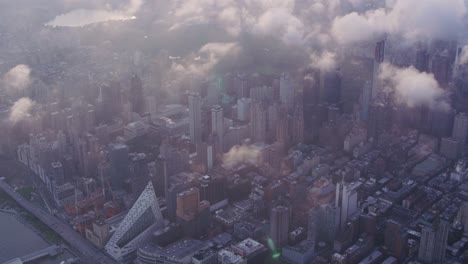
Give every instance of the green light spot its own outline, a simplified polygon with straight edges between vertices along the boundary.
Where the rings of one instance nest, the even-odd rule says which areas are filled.
[[[276,254],[275,252],[272,256],[273,259],[278,259],[281,255],[278,251]]]

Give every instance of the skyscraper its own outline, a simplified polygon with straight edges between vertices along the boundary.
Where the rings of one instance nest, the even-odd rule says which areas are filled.
[[[292,109],[293,105],[294,105],[294,101],[296,86],[295,82],[292,77],[289,73],[284,73],[281,75],[280,82],[280,100],[283,105],[285,105],[288,109]]]
[[[466,113],[461,113],[457,115],[456,114],[452,135],[453,138],[460,142],[460,144],[465,145],[467,141],[468,137],[468,114]]]
[[[358,199],[357,194],[357,189],[360,187],[361,183],[355,183],[357,182],[349,183],[339,182],[336,186],[336,192],[335,207],[337,208],[339,223],[339,228],[342,229],[347,221],[353,214],[357,212],[358,209],[357,204]]]
[[[449,54],[448,50],[445,50],[435,56],[432,60],[432,73],[434,74],[434,78],[438,81],[439,85],[443,87],[447,87],[450,79],[450,61]]]
[[[220,105],[216,105],[212,107],[211,113],[212,133],[217,136],[216,147],[215,147],[217,154],[223,154],[224,152],[224,118],[223,109]]]
[[[142,83],[141,79],[135,74],[133,75],[132,75],[130,83],[131,85],[130,93],[131,91],[130,99],[132,106],[133,111],[139,114],[141,114],[144,112],[145,108],[144,106],[145,102]]]
[[[120,144],[109,144],[109,151],[108,155],[110,164],[111,176],[111,185],[114,190],[118,190],[123,188],[123,184],[125,179],[129,176],[129,160],[128,153],[129,155],[129,150],[127,146],[119,143]]]
[[[449,223],[444,220],[436,219],[432,225],[433,226],[427,226],[422,228],[421,239],[419,248],[418,259],[425,263],[444,263],[449,227]]]
[[[277,206],[271,210],[270,224],[271,226],[270,234],[276,248],[282,247],[286,245],[288,241],[289,219],[289,209],[284,206]]]
[[[250,119],[250,112],[252,101],[251,99],[247,98],[242,98],[238,100],[237,105],[237,118],[242,121],[249,121]]]
[[[164,222],[156,195],[152,184],[150,181],[121,223],[106,245],[105,249],[109,255],[118,261],[124,261],[132,254],[136,251],[141,244],[150,239],[154,231],[164,226]]]
[[[372,85],[372,92],[371,94],[373,99],[377,98],[380,93],[381,87],[381,82],[379,78],[380,69],[380,65],[384,62],[385,58],[385,40],[382,40],[376,44],[374,62],[374,67]]]
[[[196,144],[201,142],[202,133],[201,130],[202,125],[201,122],[201,98],[199,94],[197,93],[191,93],[188,98],[189,102],[189,120],[190,138],[192,142],[192,143]]]
[[[262,142],[262,143],[266,141],[267,119],[267,109],[261,102],[255,101],[252,103],[251,112],[251,136],[254,143],[258,142]]]
[[[292,120],[292,140],[293,144],[296,144],[303,143],[304,139],[304,116],[303,107],[299,105],[295,107],[295,109]]]

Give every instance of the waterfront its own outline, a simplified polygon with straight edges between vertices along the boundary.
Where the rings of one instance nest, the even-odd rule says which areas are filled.
[[[12,259],[17,258],[41,249],[47,248],[49,245],[42,237],[27,226],[18,220],[15,214],[0,211],[0,232],[2,239],[0,239],[0,263],[3,263]]]

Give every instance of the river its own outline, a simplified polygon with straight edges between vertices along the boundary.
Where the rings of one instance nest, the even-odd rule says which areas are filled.
[[[36,233],[18,220],[14,214],[0,211],[0,264],[8,261],[48,247],[50,245]]]

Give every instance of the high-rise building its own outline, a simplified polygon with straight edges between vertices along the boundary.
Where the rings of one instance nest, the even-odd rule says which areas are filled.
[[[360,120],[365,121],[369,120],[369,112],[371,103],[372,95],[372,85],[370,82],[366,82],[363,88],[362,93],[360,99]]]
[[[251,99],[247,98],[242,98],[238,100],[237,105],[237,118],[242,121],[249,121],[250,119],[250,112],[252,101]]]
[[[196,93],[191,93],[188,98],[189,102],[189,118],[190,138],[192,142],[192,143],[196,144],[201,142],[202,138],[202,130],[201,103],[201,99],[200,95]]]
[[[267,124],[267,110],[263,103],[257,101],[253,101],[251,109],[251,136],[254,143],[258,142],[263,144],[266,140]]]
[[[249,94],[248,80],[248,76],[247,74],[243,74],[239,73],[235,75],[233,79],[233,85],[236,92],[237,97],[239,98],[243,98],[248,96]]]
[[[358,208],[358,197],[357,190],[362,184],[357,182],[349,183],[339,182],[336,186],[336,192],[335,207],[337,208],[340,230],[344,227],[346,223],[353,214],[357,212]]]
[[[124,184],[124,180],[129,177],[130,170],[129,169],[129,150],[127,146],[123,144],[117,143],[119,144],[109,144],[109,151],[108,156],[110,164],[111,176],[111,185],[114,190],[118,190],[122,189]]]
[[[200,197],[198,188],[190,188],[189,190],[182,192],[177,195],[177,212],[176,210],[177,217],[181,218],[187,221],[193,220],[198,212],[199,208],[200,201]]]
[[[135,203],[129,211],[119,226],[106,245],[105,249],[109,255],[117,261],[127,261],[138,248],[150,239],[153,233],[160,228],[164,227],[164,222],[156,195],[152,184],[150,181]]]
[[[440,53],[436,55],[432,58],[432,73],[434,74],[434,78],[438,81],[439,85],[443,87],[447,87],[450,80],[450,61],[449,54],[448,50],[445,50]]]
[[[280,142],[280,143],[284,144],[285,148],[289,148],[290,140],[289,118],[288,116],[287,109],[283,106],[279,108],[277,112],[276,141]]]
[[[385,226],[384,241],[385,239],[385,247],[388,254],[397,258],[401,260],[406,256],[406,239],[407,241],[406,233],[403,228],[401,224],[393,220],[387,220]]]
[[[292,123],[292,131],[291,136],[292,134],[292,140],[293,144],[296,144],[303,143],[304,139],[304,116],[303,107],[299,105],[298,107],[297,105],[293,114]]]
[[[216,146],[215,148],[217,154],[221,154],[221,156],[224,152],[224,119],[223,108],[218,105],[214,105],[211,111],[211,117],[212,131],[211,129],[212,134],[217,136],[217,141],[215,142]]]
[[[270,223],[271,228],[270,232],[271,238],[276,248],[280,248],[286,245],[288,241],[289,221],[289,208],[284,206],[277,206],[271,210]]]
[[[294,105],[295,94],[296,90],[296,85],[294,80],[292,76],[288,73],[284,73],[281,75],[280,82],[280,99],[281,103],[287,107],[288,109],[292,109]]]
[[[338,229],[337,227],[339,223],[337,223],[337,210],[334,206],[330,204],[322,205],[318,208],[317,219],[317,224],[320,228],[316,230],[317,241],[322,242],[330,243],[331,244],[334,240]]]
[[[132,106],[133,111],[139,114],[143,113],[145,109],[144,104],[145,106],[145,101],[143,88],[141,79],[135,74],[131,76],[130,84],[131,86],[130,89],[131,96],[130,94],[130,99]]]
[[[416,56],[415,67],[418,71],[423,72],[428,72],[429,68],[429,54],[425,48],[419,48],[416,53]]]
[[[422,228],[421,237],[418,255],[419,260],[425,263],[444,263],[448,236],[449,226],[450,226],[448,222],[437,218],[431,226],[426,226]]]
[[[191,188],[176,195],[178,196],[176,201],[177,205],[176,213],[177,217],[177,221],[181,226],[185,235],[191,237],[198,237],[204,234],[206,230],[210,224],[210,203],[205,200],[200,202],[200,193],[198,188]]]
[[[327,72],[323,72],[321,78],[320,77],[321,82],[320,95],[321,101],[330,104],[336,104],[340,102],[341,98],[342,75],[341,70],[337,69],[336,70]]]
[[[465,145],[467,143],[468,137],[468,114],[466,113],[461,113],[457,115],[456,115],[454,123],[453,132],[452,137],[458,141],[459,141],[461,145]]]

